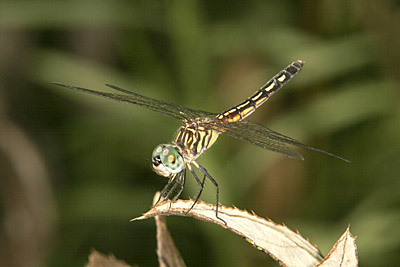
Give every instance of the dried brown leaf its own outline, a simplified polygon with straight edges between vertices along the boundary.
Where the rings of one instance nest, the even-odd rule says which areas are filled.
[[[168,202],[161,203],[143,215],[132,220],[141,220],[160,215],[166,216],[170,215],[189,216],[201,220],[217,224],[243,237],[255,247],[261,251],[270,255],[283,266],[316,266],[323,258],[319,250],[299,234],[282,225],[277,224],[269,220],[264,219],[248,212],[235,208],[226,207],[221,205],[218,214],[227,224],[216,218],[215,213],[215,206],[199,201],[189,213],[185,213],[193,205],[193,200],[178,200],[172,203]]]
[[[179,267],[184,267],[186,266],[177,248],[176,247],[174,242],[167,228],[166,220],[165,216],[156,215],[155,218],[157,230],[157,251],[158,259],[160,267],[166,267],[170,266]],[[156,202],[159,198],[159,193],[155,195],[154,199]]]
[[[113,255],[109,255],[107,256],[95,250],[93,250],[89,256],[89,263],[85,266],[88,267],[131,267],[131,266],[122,261],[116,259]]]
[[[357,247],[356,248],[355,238],[351,234],[348,227],[345,232],[335,244],[329,253],[324,259],[318,266],[321,267],[326,267],[330,266],[339,267],[353,267],[358,266]]]

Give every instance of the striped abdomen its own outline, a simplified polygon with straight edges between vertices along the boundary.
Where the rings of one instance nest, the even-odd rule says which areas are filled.
[[[175,142],[177,144],[182,148],[187,159],[191,160],[195,160],[200,154],[209,148],[214,144],[218,137],[219,133],[210,129],[208,129],[196,122],[186,123],[181,127],[179,128]]]
[[[268,99],[272,95],[277,91],[285,84],[292,79],[295,75],[299,73],[304,63],[303,61],[297,60],[289,65],[270,80],[250,97],[243,102],[236,106],[228,110],[217,115],[216,119],[226,122],[236,122],[242,120],[251,114]]]

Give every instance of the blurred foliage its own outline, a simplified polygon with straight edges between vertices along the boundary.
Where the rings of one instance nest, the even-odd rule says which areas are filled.
[[[226,137],[221,137],[216,145],[199,159],[220,184],[222,203],[250,210],[300,231],[326,254],[348,225],[357,238],[361,266],[395,266],[399,264],[400,233],[397,227],[400,222],[400,114],[399,110],[400,10],[398,2],[386,0],[253,1],[76,1],[5,1],[0,2],[0,108],[2,130],[6,121],[11,122],[25,134],[40,155],[49,175],[50,197],[42,200],[45,188],[35,187],[38,205],[44,209],[46,201],[53,201],[55,220],[49,215],[46,239],[37,234],[37,246],[24,246],[25,254],[11,243],[15,238],[25,244],[24,236],[18,236],[15,229],[38,230],[24,220],[11,225],[9,218],[19,213],[12,203],[31,199],[9,181],[24,181],[20,176],[13,177],[7,170],[15,167],[5,151],[1,153],[1,201],[0,261],[11,263],[18,259],[22,266],[31,266],[26,259],[30,253],[39,254],[37,261],[46,266],[83,266],[92,248],[114,255],[132,265],[157,266],[154,221],[129,223],[129,219],[138,216],[149,208],[154,193],[162,188],[166,180],[152,172],[150,166],[151,151],[157,144],[171,141],[180,122],[136,107],[105,100],[53,86],[50,82],[55,81],[100,90],[107,90],[103,84],[110,83],[142,94],[198,109],[219,112],[239,103],[290,62],[299,59],[306,61],[303,71],[278,94],[250,118],[305,143],[351,159],[351,165],[317,153],[303,151],[306,161],[298,162]],[[187,266],[261,266],[277,264],[239,238],[214,226],[184,218],[168,218],[168,225]],[[183,197],[194,196],[198,190],[194,180],[189,178]],[[209,185],[202,200],[215,202],[215,190]],[[48,218],[31,211],[31,220]],[[33,163],[20,159],[24,166],[31,167]],[[3,137],[2,142],[13,142]]]

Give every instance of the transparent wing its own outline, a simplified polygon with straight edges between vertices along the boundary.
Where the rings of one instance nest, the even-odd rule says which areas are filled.
[[[289,157],[302,160],[304,159],[301,154],[287,146],[286,144],[292,144],[292,139],[288,137],[286,139],[278,133],[271,130],[256,123],[249,121],[240,121],[242,122],[230,123],[213,123],[212,126],[213,129],[223,133],[234,138],[245,141],[249,143],[271,151],[277,152]]]
[[[124,94],[117,94],[98,91],[64,84],[60,83],[53,83],[53,84],[68,88],[103,97],[111,99],[117,101],[131,104],[139,106],[162,114],[181,120],[189,120],[200,117],[212,117],[216,115],[216,114],[200,110],[196,110],[173,104],[141,95],[112,85],[105,85]]]
[[[237,139],[242,140],[265,149],[280,153],[289,157],[302,160],[304,159],[301,154],[286,145],[291,145],[314,151],[321,153],[349,162],[349,161],[331,153],[315,148],[307,146],[292,138],[276,132],[257,123],[250,121],[242,121],[234,123],[220,123],[215,120],[214,122],[209,124],[209,128],[216,130]]]

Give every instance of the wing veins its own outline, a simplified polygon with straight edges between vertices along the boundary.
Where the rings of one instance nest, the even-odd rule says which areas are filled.
[[[350,162],[350,161],[341,157],[323,150],[311,147],[304,144],[297,140],[272,130],[257,123],[252,121],[240,121],[240,122],[228,124],[227,126],[220,126],[223,130],[222,132],[232,137],[246,141],[250,143],[266,149],[274,151],[285,155],[291,157],[299,159],[304,159],[299,153],[285,145],[287,144],[324,154],[342,160],[346,162]],[[246,137],[245,135],[250,136],[252,137]]]
[[[106,85],[113,89],[124,93],[129,95],[126,95],[103,92],[85,88],[67,85],[60,83],[54,82],[53,84],[71,89],[80,91],[94,95],[114,100],[115,101],[127,103],[136,105],[180,120],[190,120],[198,117],[205,116],[213,116],[214,114],[206,111],[196,110],[173,104],[141,95],[118,87],[111,85]]]
[[[260,125],[264,130],[254,129],[252,125],[256,123],[250,123],[249,127],[247,126],[249,121],[243,121],[235,123],[221,123],[215,120],[212,122],[206,124],[203,126],[219,132],[240,140],[244,141],[262,148],[276,152],[295,159],[304,160],[303,156],[299,153],[286,145],[291,143],[286,142],[282,139],[283,140],[278,140],[269,134],[271,130],[267,128]]]

